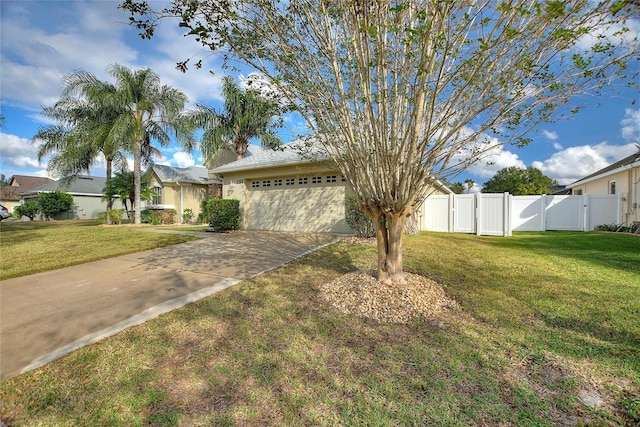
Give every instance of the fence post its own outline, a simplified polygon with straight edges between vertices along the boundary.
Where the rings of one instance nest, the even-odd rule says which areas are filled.
[[[587,231],[589,218],[588,213],[589,206],[590,200],[590,196],[586,194],[582,196],[583,207],[582,224],[582,231],[585,232]]]
[[[503,237],[512,236],[511,221],[511,195],[505,191],[503,201]]]
[[[454,217],[455,213],[454,211],[455,209],[454,204],[455,194],[451,193],[449,196],[448,217],[448,232],[453,234],[454,230]]]
[[[475,201],[474,206],[475,204],[475,223],[476,235],[479,236],[481,235],[481,207],[482,193],[475,193],[475,198],[474,196]]]
[[[547,203],[548,203],[546,195],[542,194],[544,195],[541,195],[541,221],[542,231],[546,231],[547,229]]]

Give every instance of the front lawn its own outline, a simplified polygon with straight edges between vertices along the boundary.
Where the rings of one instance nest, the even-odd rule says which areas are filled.
[[[151,228],[143,226],[105,226],[96,220],[65,220],[61,221],[0,222],[0,280],[11,278],[117,256],[194,240],[195,237],[177,234],[166,234],[142,232]]]
[[[127,425],[432,425],[436,426],[635,425],[640,422],[640,245],[638,236],[591,233],[548,232],[544,233],[519,233],[509,238],[431,233],[405,238],[405,270],[436,279],[459,304],[437,319],[414,321],[406,325],[388,324],[345,315],[321,303],[319,288],[344,273],[375,266],[375,247],[344,242],[324,248],[297,261],[76,352],[45,367],[0,384],[1,418],[12,425]],[[591,408],[581,402],[589,395],[596,398]]]

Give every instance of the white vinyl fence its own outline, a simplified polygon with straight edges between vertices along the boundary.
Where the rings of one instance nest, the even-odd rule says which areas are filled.
[[[423,230],[431,231],[473,233],[480,235],[510,236],[513,231],[534,231],[557,230],[591,231],[596,225],[622,223],[622,195],[538,196],[513,196],[507,193],[500,194],[476,193],[477,194],[446,195],[430,195],[424,203]]]

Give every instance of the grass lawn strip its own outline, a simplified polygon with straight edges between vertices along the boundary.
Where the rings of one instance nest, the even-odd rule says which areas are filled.
[[[153,233],[140,232],[152,230],[147,226],[103,226],[96,220],[64,220],[66,221],[0,222],[0,280],[32,274],[103,259],[186,242],[199,238],[181,234]]]
[[[640,239],[634,236],[558,232],[554,233],[523,233],[505,238],[430,233],[405,240],[405,270],[436,280],[461,308],[442,311],[436,319],[416,319],[405,323],[382,323],[369,318],[343,313],[324,302],[320,289],[346,273],[375,268],[375,247],[345,243],[330,246],[297,261],[79,351],[38,370],[7,381],[0,386],[1,418],[13,425],[379,425],[557,425],[561,424],[634,425],[640,421],[640,359],[637,344],[640,340]],[[587,407],[578,399],[581,392],[597,393],[603,403],[595,407]]]

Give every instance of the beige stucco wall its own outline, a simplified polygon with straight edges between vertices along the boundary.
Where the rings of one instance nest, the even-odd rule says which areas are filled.
[[[640,166],[627,169],[608,176],[601,177],[601,178],[572,187],[572,194],[599,195],[604,195],[609,194],[609,184],[612,180],[616,182],[616,194],[620,194],[623,198],[622,208],[624,221],[628,226],[634,221],[640,221]]]
[[[182,223],[182,215],[186,209],[192,209],[195,219],[201,211],[201,202],[207,199],[207,185],[194,184],[188,183],[161,183],[154,174],[150,181],[150,188],[158,187],[162,187],[162,206],[166,209],[176,209],[176,222]]]
[[[345,219],[345,197],[354,193],[351,187],[343,180],[340,172],[324,163],[306,163],[295,165],[256,169],[237,172],[228,172],[224,174],[223,197],[240,200],[241,218],[240,228],[245,229],[346,233],[351,233]],[[422,223],[423,208],[417,210],[418,224]],[[434,189],[433,194],[448,194],[443,189]],[[295,179],[295,185],[286,186],[286,179]],[[307,185],[299,185],[299,178],[307,178]],[[313,177],[321,177],[321,182],[313,183]],[[327,182],[327,177],[335,177],[335,182]],[[283,181],[280,186],[275,185],[275,179]],[[263,186],[263,181],[269,181],[269,187]],[[254,181],[258,181],[258,187],[253,186]]]
[[[223,197],[240,200],[241,218],[240,227],[244,229],[346,233],[351,233],[346,223],[344,210],[345,194],[352,194],[339,172],[323,163],[302,164],[251,170],[224,174]],[[314,177],[320,177],[322,182],[312,183]],[[294,185],[286,185],[288,179],[294,179]],[[300,184],[300,178],[308,180],[305,185]],[[263,186],[263,181],[269,181],[269,187]],[[281,186],[276,185],[275,180],[281,180]],[[258,187],[253,186],[254,181],[258,182]],[[327,182],[328,176],[330,181],[335,178],[335,182]]]

